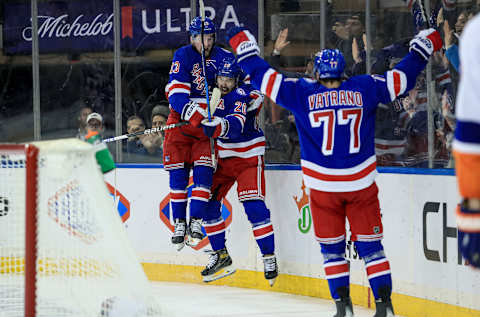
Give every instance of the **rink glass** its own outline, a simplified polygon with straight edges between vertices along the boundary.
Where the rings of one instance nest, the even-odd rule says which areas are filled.
[[[30,20],[32,1],[6,1],[0,11],[1,38],[0,115],[0,142],[19,142],[81,136],[83,132],[80,122],[90,110],[100,113],[103,118],[104,137],[127,133],[127,128],[138,129],[152,126],[152,111],[156,105],[166,106],[164,91],[174,50],[190,42],[186,27],[193,15],[198,15],[197,1],[174,1],[132,0],[119,2],[98,0],[38,1],[39,55],[31,52],[32,34]],[[311,75],[311,58],[321,48],[338,48],[344,53],[347,64],[346,75],[351,76],[364,73],[382,73],[395,64],[408,48],[408,42],[417,31],[412,11],[403,0],[376,1],[328,0],[307,1],[285,0],[225,1],[205,1],[207,8],[206,16],[213,17],[217,28],[217,44],[225,45],[225,31],[237,22],[251,29],[258,39],[264,57],[282,71]],[[456,90],[459,78],[458,73],[441,50],[420,77],[413,92],[389,105],[380,105],[377,115],[376,146],[379,166],[444,168],[452,168],[451,140],[455,122],[453,118]],[[267,98],[259,122],[267,136],[266,163],[299,164],[300,154],[294,120],[290,113],[276,105]],[[138,139],[108,145],[118,163],[162,163],[161,146],[154,147],[152,153],[141,148],[149,141]],[[443,21],[447,21],[460,34],[463,21],[477,10],[477,1],[463,1],[441,12],[438,27],[443,36]],[[280,56],[272,56],[277,36],[287,27],[289,45],[280,50]],[[424,5],[438,14],[442,1],[427,0]],[[119,13],[119,37],[114,36],[114,11]],[[127,126],[127,120],[133,116],[140,117],[140,124]],[[160,145],[162,136],[149,140]],[[451,45],[459,42],[454,35]]]

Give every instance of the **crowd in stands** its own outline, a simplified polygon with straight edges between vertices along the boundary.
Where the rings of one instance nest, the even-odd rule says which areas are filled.
[[[478,12],[480,0],[464,4],[453,1],[431,1],[430,24],[442,33],[444,48],[433,57],[431,64],[431,82],[427,82],[426,72],[419,76],[415,87],[407,94],[387,105],[380,104],[377,110],[377,117],[375,141],[378,166],[417,167],[428,167],[431,158],[435,168],[454,168],[451,152],[451,146],[455,124],[455,98],[461,67],[458,54],[458,40],[466,23]],[[396,13],[385,13],[383,20],[373,19],[375,24],[370,41],[366,39],[365,17],[363,12],[354,12],[334,14],[330,7],[327,19],[328,31],[326,35],[326,48],[340,48],[346,60],[345,77],[368,73],[381,74],[395,66],[408,51],[408,44],[413,35],[427,26],[416,2],[406,1],[414,4],[401,10],[403,15],[391,22]],[[139,71],[137,75],[122,88],[124,133],[132,133],[164,125],[169,113],[169,103],[163,99],[162,92],[167,80],[155,71]],[[113,84],[104,78],[112,78],[110,69],[93,69],[90,74],[85,74],[84,98],[75,105],[77,137],[84,135],[90,118],[99,128],[103,137],[113,136],[115,123],[113,105]],[[267,141],[265,158],[267,163],[298,164],[300,160],[300,148],[293,115],[266,98],[264,104],[264,129]],[[147,162],[162,163],[163,133],[136,136],[122,142],[123,162]],[[269,62],[288,77],[313,77],[313,58],[316,51],[306,53],[301,72],[290,72],[283,52],[299,43],[289,41],[289,25],[284,25],[277,34],[271,52],[266,52]],[[429,121],[433,126],[434,135],[429,135]],[[389,27],[393,29],[390,34],[384,34]],[[108,146],[113,152],[115,147],[113,143]],[[367,50],[371,59],[367,64]]]
[[[459,76],[458,40],[466,23],[478,12],[479,3],[461,6],[454,1],[437,1],[432,7],[429,23],[441,32],[444,42],[444,49],[435,54],[432,64],[432,83],[427,83],[425,71],[418,79],[415,87],[407,94],[387,105],[380,104],[377,111],[376,133],[375,140],[378,166],[419,167],[429,167],[429,158],[428,109],[429,105],[427,93],[432,90],[430,103],[434,134],[431,141],[433,150],[433,168],[453,168],[454,164],[451,153],[451,145],[455,124],[454,109],[456,92]],[[339,18],[333,17],[330,22],[330,29],[327,39],[326,47],[341,49],[346,61],[345,77],[368,73],[381,74],[395,66],[408,51],[408,43],[412,36],[427,25],[423,18],[416,1],[409,7],[411,20],[411,36],[391,43],[383,43],[377,38],[373,38],[371,48],[367,47],[364,19],[360,13],[352,13],[347,17]],[[265,132],[267,140],[267,163],[299,163],[298,144],[294,120],[290,114],[267,99],[266,104],[267,111]],[[288,40],[288,28],[284,28],[279,33],[269,60],[279,71],[290,77],[312,77],[311,68],[311,58],[307,58],[304,73],[291,73],[284,71],[281,55],[282,50],[290,44]],[[371,68],[367,70],[366,53],[368,49],[370,54]]]

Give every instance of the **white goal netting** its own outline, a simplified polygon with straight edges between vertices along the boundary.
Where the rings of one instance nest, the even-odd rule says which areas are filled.
[[[95,159],[93,146],[78,140],[63,140],[33,143],[39,149],[36,185],[37,193],[27,192],[25,154],[22,148],[13,149],[0,145],[0,316],[24,316],[25,288],[36,287],[36,316],[161,316],[160,308],[150,290],[150,285],[132,248],[120,218],[115,208]],[[31,197],[37,197],[36,209],[37,217],[37,252],[35,276],[36,283],[25,282],[25,257],[28,251],[25,247],[26,196]],[[30,178],[28,182],[36,181]]]

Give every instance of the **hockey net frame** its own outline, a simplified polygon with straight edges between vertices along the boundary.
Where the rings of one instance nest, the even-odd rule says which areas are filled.
[[[39,222],[38,213],[43,212],[39,204],[46,203],[45,198],[39,198],[40,174],[45,178],[45,173],[38,170],[46,165],[45,151],[42,155],[42,161],[40,161],[40,154],[45,144],[52,143],[48,145],[58,155],[62,148],[74,144],[73,148],[65,151],[82,151],[82,160],[87,156],[89,161],[93,161],[94,171],[86,171],[92,173],[98,190],[99,186],[103,186],[103,190],[98,195],[106,194],[100,198],[109,201],[108,193],[99,168],[96,164],[93,147],[85,142],[73,139],[64,139],[66,140],[39,142],[31,144],[0,144],[0,200],[2,195],[2,176],[8,182],[2,171],[9,154],[13,153],[19,157],[24,156],[24,162],[19,158],[16,168],[25,168],[25,210],[24,231],[25,247],[23,257],[15,255],[8,259],[2,252],[2,241],[0,241],[0,277],[10,274],[15,275],[15,281],[20,275],[24,275],[23,306],[23,314],[20,313],[18,307],[11,309],[19,314],[8,314],[8,308],[4,316],[47,316],[51,313],[38,312],[45,307],[45,298],[39,299],[38,287],[46,281],[39,282],[44,275],[64,274],[61,270],[61,265],[68,275],[74,275],[73,279],[78,279],[84,277],[89,278],[87,273],[82,270],[81,265],[89,266],[95,270],[91,275],[95,278],[111,275],[117,277],[116,266],[117,262],[132,261],[136,263],[128,263],[126,271],[120,268],[119,278],[123,278],[132,273],[131,290],[130,283],[122,280],[118,286],[108,284],[105,291],[102,295],[108,294],[112,287],[122,287],[128,296],[119,298],[118,292],[114,291],[111,297],[104,297],[100,305],[95,305],[96,316],[115,316],[119,313],[130,312],[132,316],[163,316],[160,306],[151,292],[149,283],[138,261],[131,246],[113,247],[116,251],[125,249],[125,256],[120,257],[120,261],[110,263],[106,266],[102,266],[105,259],[89,258],[85,259],[69,258],[75,264],[65,269],[65,263],[60,264],[51,262],[50,256],[41,258],[38,257],[40,242],[39,234],[49,235]],[[125,229],[116,210],[114,209],[113,199],[110,203],[112,216],[112,224],[105,224],[116,228],[109,231],[101,232],[105,236],[109,236],[110,231],[120,231],[114,238],[120,239],[119,243],[125,244],[128,240]],[[71,193],[64,193],[73,187],[75,192],[77,186],[81,186],[81,181],[85,182],[85,178],[79,180],[69,181],[64,184],[59,184],[56,193],[53,197],[64,195],[71,195]],[[55,312],[60,311],[57,316],[94,316],[91,312],[85,314],[78,308],[54,308]],[[49,222],[56,222],[58,227],[63,226],[63,230],[84,244],[89,244],[88,237],[72,234],[70,228],[65,228],[65,224],[57,219],[51,219],[53,215],[49,215]],[[56,301],[63,294],[55,294],[52,299],[47,299],[49,305],[57,305]],[[68,252],[59,256],[60,261],[65,261],[66,256],[72,256]],[[4,285],[0,279],[0,294]],[[48,291],[56,290],[56,286],[49,287]],[[65,292],[62,284],[58,292]],[[59,202],[53,202],[54,207],[58,208]],[[83,281],[80,287],[88,289]],[[15,305],[22,299],[15,298]],[[7,304],[4,299],[0,306]],[[72,217],[70,210],[67,217]],[[8,207],[10,212],[12,215],[12,208]],[[65,303],[72,304],[69,299]],[[73,297],[77,296],[75,289]],[[6,267],[13,264],[13,268]],[[129,289],[125,291],[125,284]],[[72,158],[71,153],[67,160]],[[50,197],[48,204],[52,203]],[[44,216],[43,221],[48,217]],[[94,282],[93,287],[97,287]],[[45,292],[45,288],[40,288]]]

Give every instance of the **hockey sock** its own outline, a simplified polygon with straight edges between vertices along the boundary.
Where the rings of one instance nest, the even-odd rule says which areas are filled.
[[[213,168],[206,166],[200,165],[196,165],[193,169],[193,178],[194,186],[192,190],[190,206],[190,217],[193,218],[203,219],[205,215],[205,211],[207,207],[210,196],[210,189],[212,185],[213,172]]]
[[[340,297],[337,290],[343,287],[349,287],[349,264],[345,258],[345,250],[346,244],[344,239],[341,242],[330,244],[321,243],[321,249],[324,259],[324,268],[330,291],[332,298],[335,300],[339,299]]]
[[[247,201],[243,201],[244,208],[248,218],[252,225],[253,234],[262,254],[263,255],[270,254],[274,254],[275,250],[274,239],[274,232],[272,224],[270,220],[270,212],[266,206],[264,201],[260,200],[249,200]]]
[[[203,226],[206,232],[211,245],[213,251],[221,250],[221,249],[225,248],[225,223],[223,218],[221,215],[221,205],[219,201],[214,200],[210,200],[206,211],[204,219]]]
[[[169,171],[170,195],[170,205],[172,210],[172,214],[174,219],[186,219],[186,212],[188,197],[188,192],[187,190],[189,174],[189,168],[182,168],[180,169],[174,169]]]
[[[388,260],[386,259],[383,247],[380,241],[365,242],[355,241],[355,245],[360,256],[364,261],[368,279],[375,299],[379,299],[380,297],[379,290],[383,288],[388,288],[391,293],[392,286],[392,282],[390,268]]]

